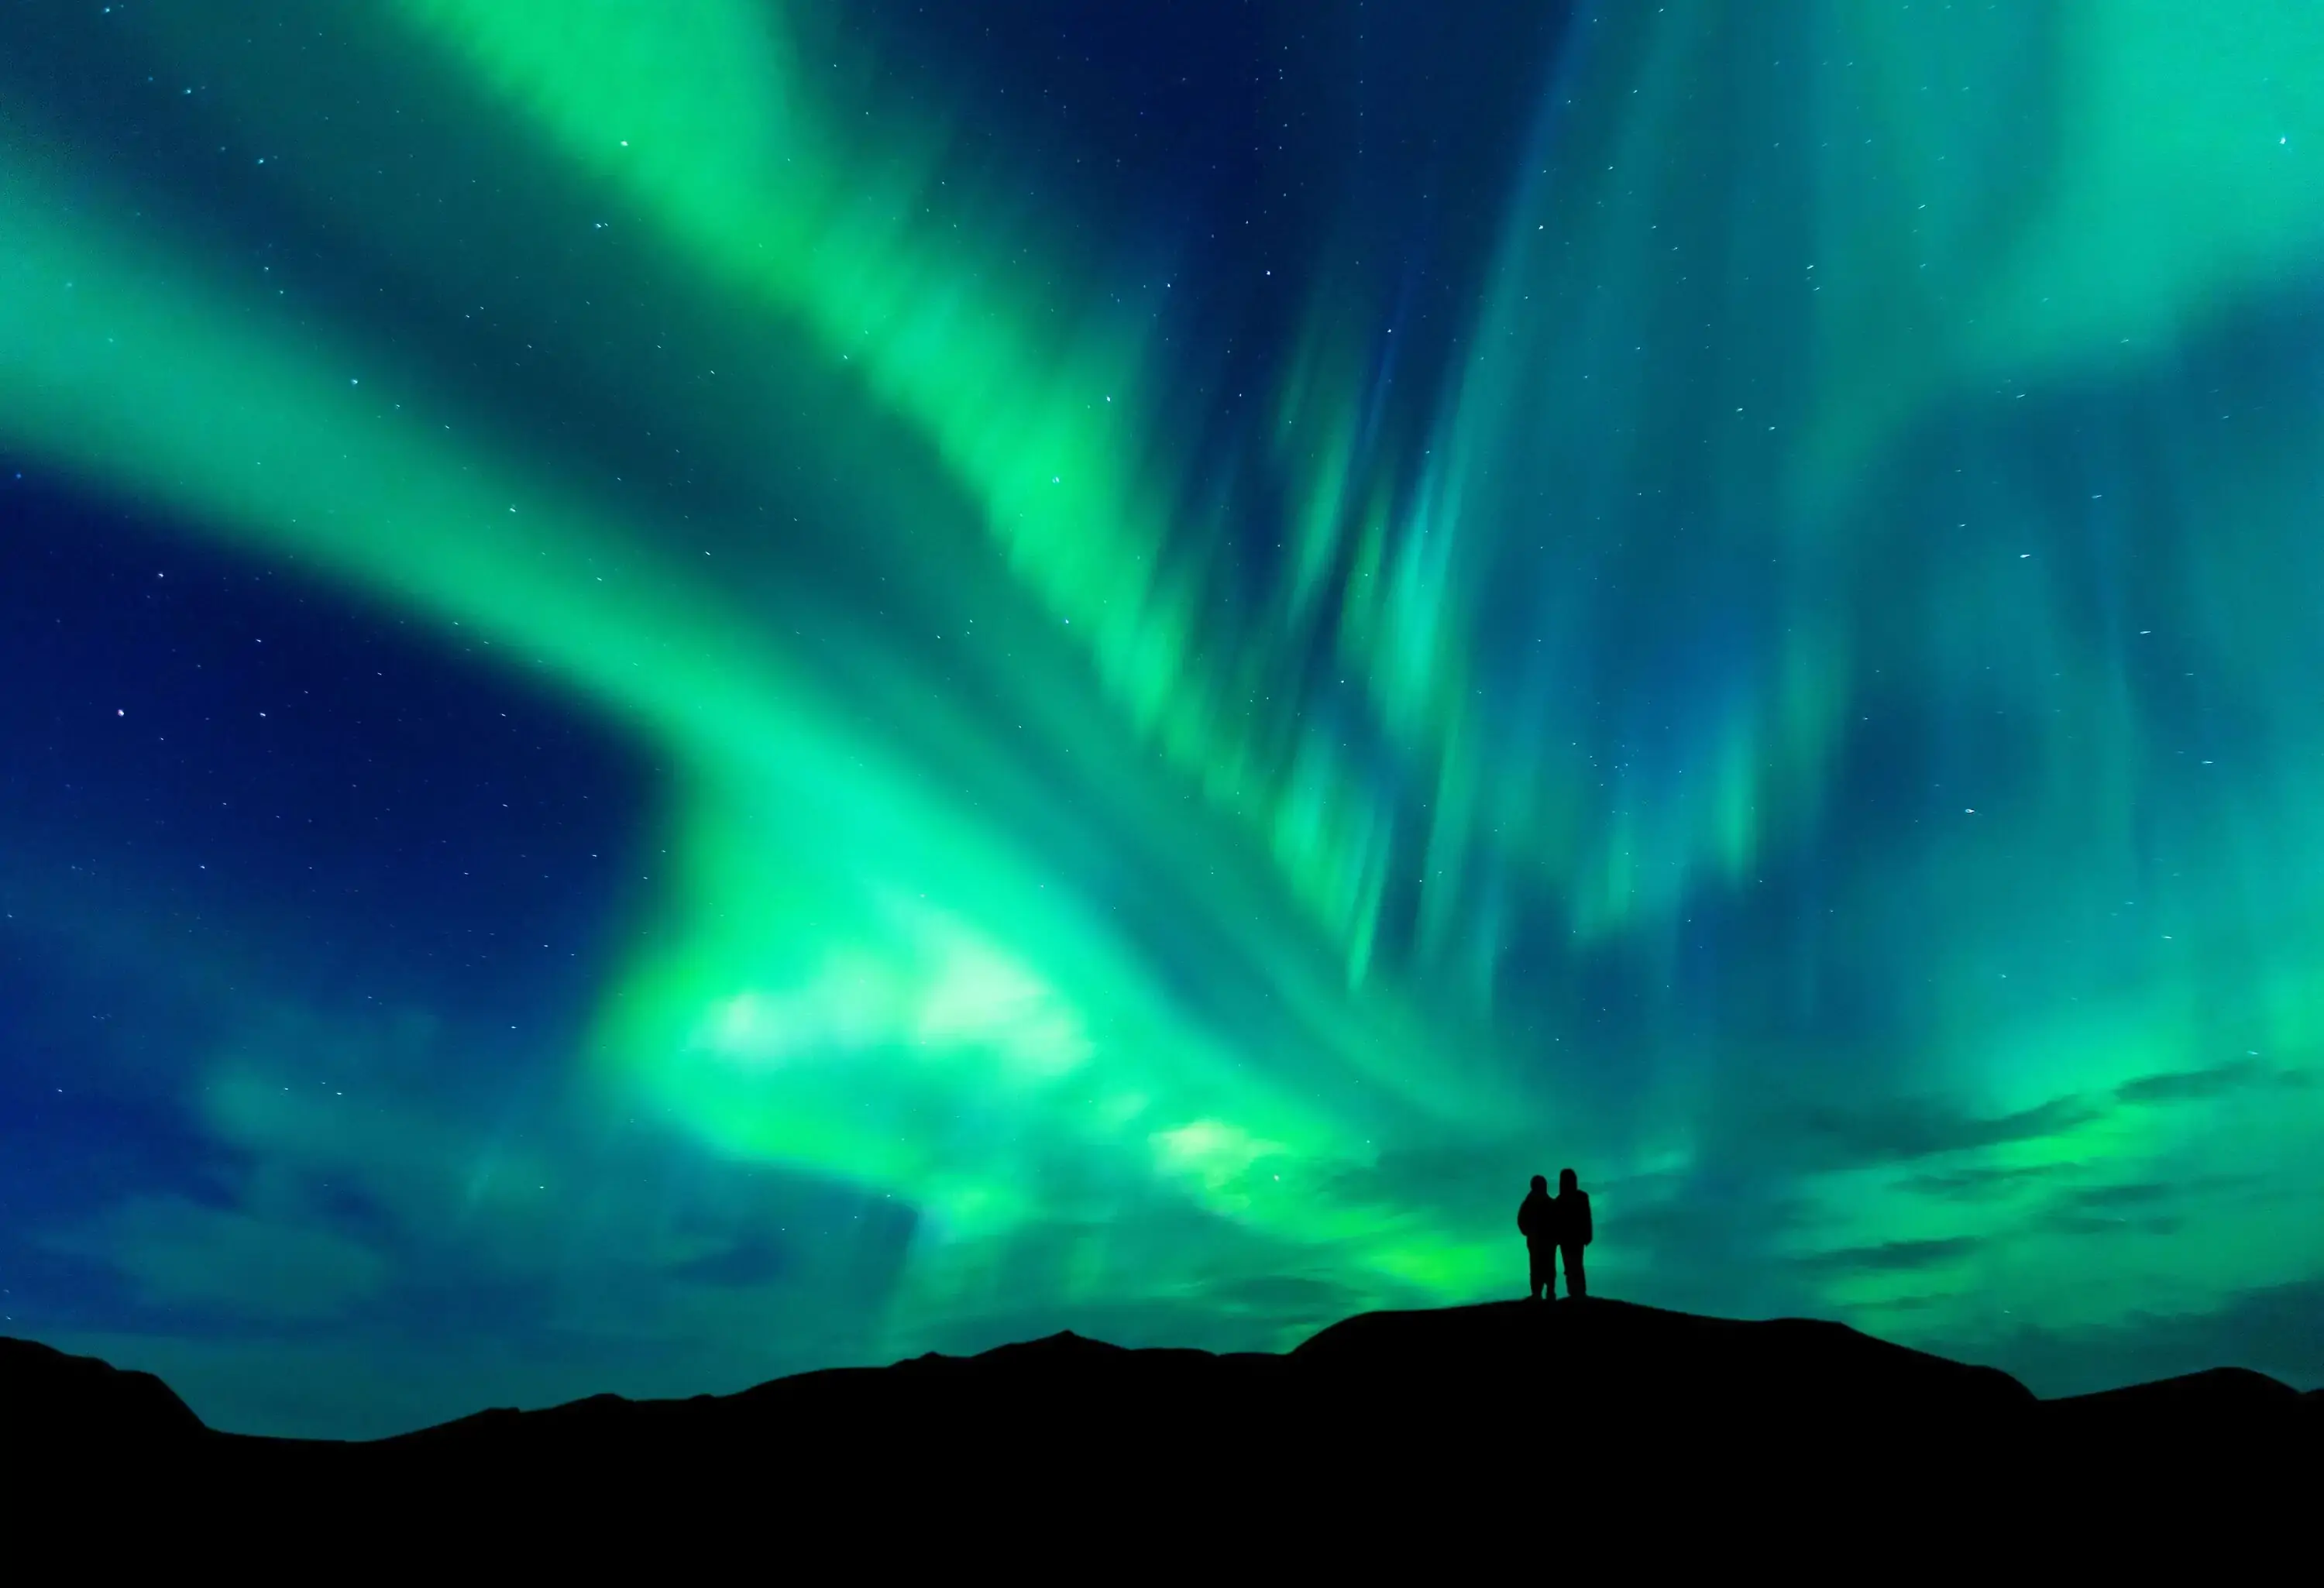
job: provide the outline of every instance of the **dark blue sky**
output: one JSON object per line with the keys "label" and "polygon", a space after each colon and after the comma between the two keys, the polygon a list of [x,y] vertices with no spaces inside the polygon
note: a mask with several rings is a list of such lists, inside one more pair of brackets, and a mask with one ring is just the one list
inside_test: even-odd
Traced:
{"label": "dark blue sky", "polygon": [[2282,76],[2324,37],[2239,20],[2160,112],[2181,50],[2163,23],[2037,5],[2011,18],[1515,5],[706,3],[694,26],[588,10],[551,26],[261,6],[232,25],[134,4],[0,11],[0,219],[17,237],[0,367],[0,1327],[161,1371],[225,1426],[369,1434],[509,1401],[733,1388],[779,1371],[1076,1328],[1133,1343],[1277,1346],[1349,1310],[1500,1295],[1517,1274],[1504,1225],[1527,1174],[1575,1161],[1598,1197],[1606,1287],[1666,1306],[1827,1316],[2072,1390],[2227,1362],[2324,1379],[2312,1207],[2324,1022],[2315,666],[2316,191]]}

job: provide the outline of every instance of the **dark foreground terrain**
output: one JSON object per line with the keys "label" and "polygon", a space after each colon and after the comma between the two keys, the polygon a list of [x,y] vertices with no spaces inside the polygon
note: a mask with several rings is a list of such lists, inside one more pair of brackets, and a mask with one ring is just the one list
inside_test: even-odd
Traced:
{"label": "dark foreground terrain", "polygon": [[293,1508],[438,1516],[447,1504],[520,1516],[544,1507],[592,1526],[743,1496],[793,1525],[844,1511],[924,1520],[951,1504],[1031,1508],[1057,1523],[1105,1512],[1218,1522],[1239,1509],[1295,1529],[1326,1514],[1339,1540],[1366,1518],[1390,1528],[1466,1512],[1488,1533],[1501,1528],[1512,1505],[1675,1526],[1721,1499],[1836,1513],[1845,1504],[1923,1505],[1958,1527],[2003,1517],[2037,1493],[2051,1521],[2073,1516],[2066,1494],[2163,1493],[2176,1500],[2276,1506],[2324,1475],[2324,1395],[2229,1369],[2088,1397],[2042,1402],[2008,1375],[1901,1348],[1828,1322],[1729,1322],[1597,1299],[1359,1316],[1327,1328],[1286,1355],[1121,1349],[1065,1334],[977,1355],[800,1374],[725,1397],[637,1402],[606,1395],[532,1413],[494,1409],[393,1439],[355,1445],[254,1438],[208,1430],[160,1380],[17,1340],[0,1340],[0,1437],[10,1463],[108,1485]]}

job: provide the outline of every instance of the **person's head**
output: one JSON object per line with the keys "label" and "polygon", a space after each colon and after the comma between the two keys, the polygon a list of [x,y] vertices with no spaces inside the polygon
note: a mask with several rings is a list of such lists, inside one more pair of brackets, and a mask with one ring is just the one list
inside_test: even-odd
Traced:
{"label": "person's head", "polygon": [[1531,1186],[1533,1190],[1537,1193],[1547,1193],[1547,1182],[1545,1177],[1539,1175],[1532,1176]]}
{"label": "person's head", "polygon": [[1578,1179],[1574,1169],[1568,1168],[1561,1170],[1560,1184],[1561,1193],[1578,1189]]}

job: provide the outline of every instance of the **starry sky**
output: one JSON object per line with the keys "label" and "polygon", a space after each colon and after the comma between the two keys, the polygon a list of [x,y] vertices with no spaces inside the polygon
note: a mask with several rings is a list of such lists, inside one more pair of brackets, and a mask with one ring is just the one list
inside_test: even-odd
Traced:
{"label": "starry sky", "polygon": [[1521,1295],[1513,1210],[1529,1175],[1574,1166],[1596,1203],[1595,1289],[1702,1312],[1827,1316],[2071,1392],[2230,1362],[2324,1383],[2324,22],[2307,0],[1681,1],[1425,0],[376,0],[344,6],[76,1],[0,8],[0,1329],[161,1372],[213,1424],[255,1432],[377,1436],[496,1404],[733,1390],[784,1372],[1077,1330],[1125,1343],[1279,1349],[1348,1312]]}

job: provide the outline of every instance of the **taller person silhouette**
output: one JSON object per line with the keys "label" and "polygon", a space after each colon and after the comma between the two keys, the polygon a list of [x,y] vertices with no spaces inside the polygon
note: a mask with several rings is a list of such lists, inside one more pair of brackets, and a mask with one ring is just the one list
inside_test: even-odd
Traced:
{"label": "taller person silhouette", "polygon": [[[1579,1188],[1575,1169],[1569,1168],[1561,1170],[1559,1196],[1548,1202],[1554,1212],[1551,1223],[1558,1252],[1563,1260],[1568,1298],[1579,1300],[1588,1295],[1582,1251],[1593,1240],[1594,1233],[1589,1195]],[[1536,1184],[1538,1188],[1544,1184],[1537,1177]]]}
{"label": "taller person silhouette", "polygon": [[1557,1231],[1555,1225],[1556,1201],[1549,1194],[1545,1176],[1533,1176],[1530,1191],[1517,1211],[1517,1227],[1526,1239],[1529,1261],[1530,1299],[1543,1299],[1545,1288],[1550,1299],[1554,1297]]}

